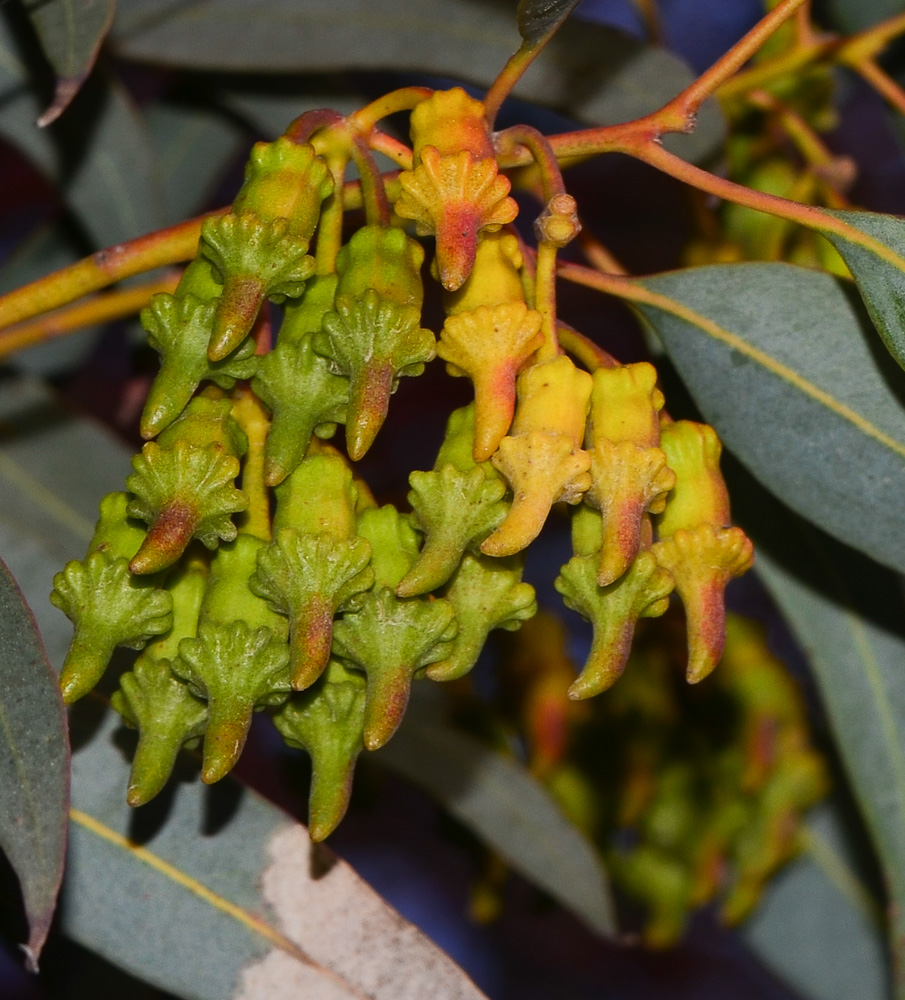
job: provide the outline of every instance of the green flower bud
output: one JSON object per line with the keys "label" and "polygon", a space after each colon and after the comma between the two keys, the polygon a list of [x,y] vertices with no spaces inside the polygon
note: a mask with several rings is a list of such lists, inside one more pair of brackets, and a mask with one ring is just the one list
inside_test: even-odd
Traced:
{"label": "green flower bud", "polygon": [[310,838],[316,842],[322,841],[336,828],[346,812],[351,794],[355,763],[364,745],[363,733],[366,683],[360,674],[345,667],[334,658],[315,685],[299,695],[294,695],[274,714],[274,724],[289,746],[305,750],[310,756],[312,769],[308,820]]}
{"label": "green flower bud", "polygon": [[251,590],[289,619],[290,669],[292,688],[302,691],[315,682],[327,665],[332,643],[333,617],[353,596],[370,588],[374,582],[374,573],[368,567],[371,551],[370,543],[361,538],[339,539],[330,534],[303,533],[291,528],[281,528],[275,534],[271,544],[259,552],[257,570],[250,580]]}
{"label": "green flower bud", "polygon": [[211,581],[203,602],[197,637],[181,639],[178,654],[172,665],[173,672],[189,682],[193,692],[207,701],[209,716],[203,751],[202,781],[210,784],[225,776],[238,760],[247,737],[253,710],[285,701],[290,691],[287,622],[249,589],[249,580],[256,567],[257,553],[265,544],[254,536],[242,534],[232,543],[219,547],[211,565]]}
{"label": "green flower bud", "polygon": [[268,486],[279,485],[304,459],[313,433],[345,421],[350,387],[347,378],[333,373],[325,358],[315,352],[310,335],[296,342],[280,340],[276,348],[260,360],[257,377],[253,380],[253,389],[270,409],[273,415],[266,446],[265,461],[265,479]]}
{"label": "green flower bud", "polygon": [[208,218],[203,225],[200,250],[211,262],[224,287],[216,309],[207,356],[214,361],[221,360],[234,351],[250,332],[263,302],[268,298],[281,302],[287,297],[298,298],[302,293],[305,281],[314,273],[315,260],[307,254],[309,241],[291,234],[289,221],[283,217],[267,220],[251,212]]}
{"label": "green flower bud", "polygon": [[230,517],[248,508],[247,497],[232,484],[240,470],[239,459],[218,444],[196,447],[180,438],[169,448],[163,448],[155,442],[148,442],[132,462],[134,473],[127,478],[126,485],[136,496],[128,508],[131,516],[147,521],[150,527],[147,537],[131,563],[132,572],[142,574],[153,573],[172,565],[180,556],[193,537],[197,537],[209,548],[214,549],[219,542],[235,540],[237,530]]}
{"label": "green flower bud", "polygon": [[384,587],[394,590],[413,565],[418,556],[418,536],[407,519],[390,504],[379,508],[371,508],[363,512],[358,519],[358,534],[369,542],[372,549],[371,566],[374,571],[378,589]]}
{"label": "green flower bud", "polygon": [[333,179],[323,158],[317,156],[311,144],[295,142],[283,135],[272,142],[259,142],[254,145],[245,169],[244,183],[233,205],[233,211],[238,215],[251,211],[264,219],[285,218],[293,235],[309,242],[316,228],[322,202],[334,192]]}
{"label": "green flower bud", "polygon": [[64,700],[70,704],[88,693],[99,682],[115,648],[121,645],[140,650],[151,637],[168,631],[172,625],[172,598],[149,580],[136,579],[130,572],[127,557],[116,557],[102,550],[95,550],[83,561],[70,561],[54,578],[50,599],[75,625],[75,633],[63,665],[60,682]]}
{"label": "green flower bud", "polygon": [[171,774],[180,748],[185,745],[191,746],[203,735],[207,721],[207,705],[192,694],[186,683],[172,673],[171,662],[177,655],[179,642],[184,638],[195,636],[202,602],[207,585],[207,566],[199,560],[190,560],[187,565],[174,571],[166,580],[166,590],[173,600],[173,626],[163,637],[149,644],[135,662],[132,671],[121,675],[119,690],[112,695],[111,704],[129,726],[139,729],[139,739],[131,770],[127,799],[130,806],[139,806],[151,800],[163,787]]}
{"label": "green flower bud", "polygon": [[636,622],[639,617],[657,617],[665,612],[673,585],[672,575],[660,568],[652,552],[646,551],[638,555],[627,572],[614,583],[604,587],[597,585],[596,558],[592,556],[574,556],[562,569],[554,584],[567,606],[592,622],[594,633],[589,657],[579,677],[569,689],[569,697],[577,700],[590,697],[609,688],[622,673],[629,653]]}
{"label": "green flower bud", "polygon": [[390,739],[400,724],[407,705],[412,679],[418,670],[449,655],[449,643],[457,631],[454,609],[449,601],[419,599],[399,600],[387,586],[365,595],[355,613],[347,613],[334,624],[333,654],[365,672],[367,678],[367,694],[364,723],[364,742],[367,749],[376,750]]}
{"label": "green flower bud", "polygon": [[152,385],[141,417],[141,434],[149,440],[170,425],[181,413],[201,383],[208,380],[227,390],[232,388],[237,379],[250,379],[258,367],[254,342],[249,338],[238,345],[234,351],[221,360],[212,362],[208,359],[207,350],[213,326],[217,302],[205,302],[191,294],[173,296],[165,293],[153,296],[150,305],[141,311],[141,322],[147,332],[149,345],[161,356],[161,368]]}
{"label": "green flower bud", "polygon": [[382,299],[403,306],[412,306],[420,312],[423,300],[423,286],[420,271],[424,258],[424,250],[420,243],[408,236],[402,228],[368,225],[359,229],[339,252],[336,264],[339,277],[338,294],[358,298],[371,289]]}
{"label": "green flower bud", "polygon": [[104,497],[100,503],[100,515],[91,541],[88,548],[88,554],[99,551],[113,558],[124,557],[128,560],[132,558],[144,540],[145,532],[144,524],[128,515],[129,495],[124,492],[114,492]]}
{"label": "green flower bud", "polygon": [[337,293],[334,311],[323,316],[323,332],[314,335],[314,349],[330,361],[334,372],[348,378],[350,383],[346,426],[347,444],[350,457],[357,461],[367,452],[387,414],[390,396],[402,375],[420,375],[425,364],[435,356],[435,339],[431,331],[420,327],[420,309],[412,305],[402,305],[384,298],[371,288],[356,297]]}
{"label": "green flower bud", "polygon": [[512,632],[518,629],[523,621],[537,613],[534,587],[521,581],[524,560],[518,557],[503,559],[466,555],[442,596],[453,605],[459,629],[449,657],[428,667],[427,676],[436,681],[454,680],[464,675],[474,666],[490,631],[498,627]]}
{"label": "green flower bud", "polygon": [[360,498],[360,489],[346,460],[338,452],[309,455],[275,491],[277,500],[273,531],[290,528],[301,533],[325,534],[342,539],[355,537],[357,530],[356,514]]}
{"label": "green flower bud", "polygon": [[505,500],[506,484],[490,463],[483,463],[466,472],[460,471],[451,464],[430,472],[412,472],[409,478],[412,490],[407,497],[413,509],[412,521],[426,536],[425,544],[416,562],[397,587],[397,594],[403,598],[426,593],[444,584],[454,572],[466,550],[479,544],[500,525],[506,516],[509,505]]}

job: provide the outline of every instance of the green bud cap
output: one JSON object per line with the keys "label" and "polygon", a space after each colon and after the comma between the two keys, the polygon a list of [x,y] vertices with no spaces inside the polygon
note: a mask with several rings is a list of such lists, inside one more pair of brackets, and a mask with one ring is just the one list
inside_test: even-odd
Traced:
{"label": "green bud cap", "polygon": [[289,677],[289,649],[283,638],[266,626],[255,628],[240,619],[225,624],[202,620],[197,637],[183,639],[179,646],[179,655],[173,663],[173,671],[188,682],[195,693],[207,701],[209,716],[203,747],[202,781],[212,783],[224,777],[236,763],[245,744],[254,709],[280,704],[286,700],[291,689]]}
{"label": "green bud cap", "polygon": [[[443,441],[437,455],[434,466],[435,470],[442,468],[445,464],[450,464],[461,471],[466,472],[475,467],[476,463],[473,456],[475,437],[476,415],[474,402],[453,411],[448,418]],[[485,464],[485,468],[493,468]]]}
{"label": "green bud cap", "polygon": [[465,555],[443,596],[453,605],[459,629],[449,657],[428,667],[426,676],[435,681],[453,680],[463,676],[474,666],[490,631],[498,627],[512,632],[518,629],[523,621],[534,616],[537,611],[534,587],[521,581],[524,560],[518,556],[501,559],[479,556]]}
{"label": "green bud cap", "polygon": [[375,573],[377,587],[386,587],[394,590],[413,565],[418,556],[419,537],[407,518],[400,514],[393,505],[386,505],[380,508],[371,508],[364,511],[358,519],[358,534],[369,542],[372,549],[371,566]]}
{"label": "green bud cap", "polygon": [[367,694],[364,724],[364,742],[367,749],[376,750],[390,739],[400,724],[407,706],[412,678],[419,669],[447,657],[450,651],[449,643],[457,631],[454,609],[448,600],[398,600],[389,588],[368,592],[355,613],[348,613],[334,624],[334,654],[363,671],[367,677]]}
{"label": "green bud cap", "polygon": [[383,297],[369,288],[359,298],[337,293],[335,311],[324,315],[322,332],[314,335],[314,349],[329,360],[335,373],[344,375],[350,382],[346,427],[347,444],[350,457],[356,461],[364,456],[382,425],[388,411],[389,399],[401,376],[421,374],[425,363],[435,357],[435,338],[431,331],[420,327],[420,309],[412,305],[401,305]]}
{"label": "green bud cap", "polygon": [[363,734],[366,688],[366,682],[359,673],[349,670],[334,658],[319,681],[301,695],[295,695],[274,714],[274,724],[289,746],[305,750],[310,756],[312,769],[308,820],[310,838],[316,842],[322,841],[336,828],[346,812],[351,794],[355,763],[364,745]]}
{"label": "green bud cap", "polygon": [[361,538],[340,539],[330,534],[302,533],[291,528],[281,528],[276,532],[272,543],[258,552],[256,572],[249,581],[253,592],[270,603],[271,607],[289,619],[290,671],[292,687],[302,691],[315,682],[327,665],[332,643],[333,617],[351,597],[370,588],[374,582],[374,572],[368,567],[371,551],[370,543]]}
{"label": "green bud cap", "polygon": [[144,540],[146,532],[144,525],[138,520],[128,516],[128,507],[131,499],[126,492],[114,492],[104,497],[100,503],[100,515],[88,550],[88,554],[99,551],[113,558],[124,557],[128,560],[132,558]]}
{"label": "green bud cap", "polygon": [[161,368],[152,385],[141,417],[141,434],[146,439],[150,439],[165,429],[181,414],[200,384],[207,379],[228,390],[232,388],[236,380],[251,378],[257,367],[254,342],[249,338],[240,343],[229,355],[218,361],[210,362],[207,353],[217,307],[216,302],[205,302],[191,294],[175,296],[160,292],[140,314],[142,324],[147,332],[149,345],[161,356]]}
{"label": "green bud cap", "polygon": [[232,415],[233,404],[230,399],[202,395],[193,398],[178,419],[158,436],[157,443],[163,449],[172,448],[180,439],[196,447],[215,445],[222,447],[226,453],[240,458],[248,451],[248,438]]}
{"label": "green bud cap", "polygon": [[213,264],[216,274],[223,282],[223,292],[217,304],[207,356],[214,361],[221,360],[234,351],[250,332],[261,306],[267,297],[279,302],[286,298],[298,298],[302,293],[305,281],[314,273],[315,260],[307,254],[308,240],[290,234],[288,220],[281,218],[266,220],[251,212],[207,219],[203,225],[200,250]]}
{"label": "green bud cap", "polygon": [[311,144],[294,142],[284,135],[273,142],[259,142],[254,145],[245,169],[245,180],[232,208],[236,214],[252,212],[265,219],[283,217],[288,220],[291,233],[309,242],[316,228],[322,202],[335,190],[333,180],[324,158],[317,156]]}
{"label": "green bud cap", "polygon": [[466,472],[460,471],[451,464],[430,472],[412,472],[409,478],[412,490],[407,498],[413,509],[412,520],[426,536],[425,544],[416,562],[396,588],[398,596],[408,597],[426,593],[444,584],[455,571],[464,553],[470,546],[479,544],[500,525],[506,516],[509,505],[504,499],[506,484],[489,463],[483,463]]}
{"label": "green bud cap", "polygon": [[232,543],[220,545],[211,563],[210,583],[205,594],[200,620],[202,624],[228,624],[241,619],[251,627],[266,626],[276,635],[285,640],[288,634],[288,624],[284,616],[274,611],[265,600],[258,597],[250,590],[249,581],[256,570],[258,554],[268,544],[259,538],[242,532]]}
{"label": "green bud cap", "polygon": [[301,299],[287,301],[284,308],[284,316],[279,328],[278,337],[279,344],[296,344],[321,329],[323,316],[333,309],[338,277],[335,273],[314,276],[307,281]]}
{"label": "green bud cap", "polygon": [[112,695],[111,704],[127,724],[139,730],[139,739],[132,765],[127,796],[128,805],[135,807],[147,803],[163,788],[172,772],[179,750],[204,734],[208,716],[206,704],[192,694],[187,684],[172,673],[168,658],[155,659],[146,653],[139,657],[132,670],[120,677],[120,689]]}
{"label": "green bud cap", "polygon": [[603,520],[600,511],[583,502],[574,507],[571,516],[571,532],[572,548],[575,555],[583,556],[599,554],[602,544]]}
{"label": "green bud cap", "polygon": [[357,534],[356,511],[359,500],[359,490],[354,480],[352,469],[338,452],[309,455],[275,491],[277,500],[274,521],[274,533],[285,527],[291,528],[301,533],[325,534],[338,538],[351,538]]}
{"label": "green bud cap", "polygon": [[278,346],[260,361],[258,372],[252,384],[254,390],[270,409],[273,416],[267,439],[265,457],[265,480],[268,486],[278,486],[305,458],[312,434],[323,424],[345,422],[350,387],[348,379],[333,372],[328,361],[314,351],[310,336],[296,342],[283,340],[281,336]]}
{"label": "green bud cap", "polygon": [[148,442],[132,462],[134,473],[127,478],[126,486],[135,496],[128,508],[129,514],[150,523],[148,535],[131,563],[132,572],[142,574],[153,573],[172,565],[181,555],[193,537],[197,537],[209,548],[214,549],[220,541],[232,541],[238,532],[230,517],[248,508],[247,497],[232,484],[240,470],[239,460],[220,445],[194,446],[183,440],[178,440],[169,448],[163,448],[155,442]]}
{"label": "green bud cap", "polygon": [[420,243],[407,235],[402,228],[368,225],[359,229],[339,252],[336,263],[339,280],[337,294],[358,298],[371,289],[382,299],[404,306],[414,307],[420,313],[423,300],[423,286],[420,271],[424,258],[424,250]]}
{"label": "green bud cap", "polygon": [[217,281],[211,262],[199,255],[187,265],[177,286],[174,296],[180,299],[191,296],[203,303],[214,302],[222,293],[222,282]]}
{"label": "green bud cap", "polygon": [[588,659],[579,677],[568,690],[569,697],[576,700],[590,697],[607,689],[618,679],[624,668],[630,649],[636,623],[639,617],[656,617],[666,612],[669,597],[674,585],[671,574],[659,566],[652,551],[640,552],[626,573],[616,582],[604,587],[597,584],[597,559],[593,556],[574,556],[562,569],[554,584],[567,606],[591,621],[593,628],[593,641]]}
{"label": "green bud cap", "polygon": [[74,623],[75,633],[64,663],[60,679],[64,701],[70,704],[88,693],[101,678],[115,647],[121,645],[140,650],[151,637],[167,632],[172,626],[172,597],[148,580],[137,579],[130,573],[128,560],[99,550],[90,554],[85,561],[70,561],[54,578],[50,601]]}

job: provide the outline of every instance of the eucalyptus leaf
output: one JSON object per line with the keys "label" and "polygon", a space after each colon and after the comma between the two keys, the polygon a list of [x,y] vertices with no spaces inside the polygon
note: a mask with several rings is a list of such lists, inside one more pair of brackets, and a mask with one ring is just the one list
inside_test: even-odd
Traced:
{"label": "eucalyptus leaf", "polygon": [[872,320],[889,351],[901,365],[905,368],[905,219],[867,212],[836,211],[832,214],[879,241],[903,258],[901,266],[882,259],[873,250],[858,243],[830,233],[824,234],[844,259],[858,286]]}
{"label": "eucalyptus leaf", "polygon": [[24,0],[24,6],[37,32],[44,52],[56,72],[57,80],[54,100],[41,119],[41,124],[46,125],[56,119],[68,106],[94,65],[100,47],[113,19],[115,0]]}
{"label": "eucalyptus leaf", "polygon": [[519,32],[528,45],[533,46],[540,42],[543,38],[560,25],[578,5],[579,0],[519,0],[517,12]]}
{"label": "eucalyptus leaf", "polygon": [[[489,86],[518,46],[519,37],[512,3],[507,0],[419,0],[419,4],[404,6],[393,0],[273,0],[264,6],[254,0],[220,0],[215,4],[177,4],[162,14],[158,0],[121,0],[112,36],[118,53],[124,57],[172,66],[275,73],[307,73],[355,69],[421,71]],[[603,26],[566,21],[514,89],[514,96],[549,106],[588,123],[609,124],[629,120],[656,110],[693,81],[691,70],[677,57]],[[716,151],[726,134],[722,117],[712,101],[703,106],[694,135],[669,138],[668,145],[689,159],[703,159]]]}
{"label": "eucalyptus leaf", "polygon": [[664,274],[637,283],[652,296],[636,306],[664,344],[707,421],[756,477],[792,508],[841,539],[892,567],[905,568],[905,513],[901,500],[905,486],[905,375],[881,348],[859,303],[842,282],[824,274],[784,264],[749,264],[706,266]]}
{"label": "eucalyptus leaf", "polygon": [[52,919],[63,872],[69,799],[69,749],[65,712],[56,677],[47,659],[32,615],[7,567],[0,561],[0,844],[19,880],[29,927],[28,960],[35,967]]}
{"label": "eucalyptus leaf", "polygon": [[162,216],[163,225],[174,224],[201,212],[223,175],[250,144],[244,129],[216,106],[158,101],[149,105],[145,113],[145,120],[156,151],[165,206]]}
{"label": "eucalyptus leaf", "polygon": [[393,768],[437,799],[449,812],[473,830],[523,876],[546,891],[598,933],[612,935],[616,933],[615,915],[607,877],[598,853],[585,836],[565,817],[556,802],[522,764],[447,724],[435,707],[426,686],[416,684],[403,726],[375,759]]}
{"label": "eucalyptus leaf", "polygon": [[[808,657],[851,787],[876,850],[889,899],[889,942],[894,968],[905,956],[905,795],[905,623],[901,578],[798,518],[763,491],[745,484],[736,494],[738,518],[755,541],[758,571]],[[897,997],[905,997],[905,982],[899,981]]]}
{"label": "eucalyptus leaf", "polygon": [[60,185],[61,196],[96,249],[126,240],[161,226],[162,200],[156,157],[145,124],[127,92],[115,81],[106,82],[94,77],[81,89],[72,112],[43,130],[35,123],[43,106],[21,52],[21,44],[8,19],[0,16],[0,133],[34,163],[52,181]]}
{"label": "eucalyptus leaf", "polygon": [[851,859],[851,846],[837,807],[827,802],[810,813],[803,830],[804,851],[773,878],[752,917],[740,929],[745,943],[768,967],[807,1000],[873,1000],[889,995],[890,984],[881,910]]}
{"label": "eucalyptus leaf", "polygon": [[[73,712],[74,745],[70,853],[60,917],[62,931],[137,976],[189,1000],[256,1000],[261,997],[302,996],[310,1000],[420,1000],[428,995],[450,1000],[480,1000],[484,996],[451,960],[397,914],[328,849],[310,844],[306,830],[259,796],[229,779],[211,788],[200,785],[196,764],[184,760],[180,780],[151,805],[132,811],[124,801],[129,771],[127,736],[114,713],[98,700],[86,699]],[[32,599],[53,660],[61,663],[71,628],[45,598],[61,559],[82,555],[92,532],[93,511],[104,491],[120,487],[129,459],[123,448],[92,424],[73,420],[52,405],[48,393],[35,381],[9,379],[0,390],[0,418],[8,432],[0,448],[0,543]]]}

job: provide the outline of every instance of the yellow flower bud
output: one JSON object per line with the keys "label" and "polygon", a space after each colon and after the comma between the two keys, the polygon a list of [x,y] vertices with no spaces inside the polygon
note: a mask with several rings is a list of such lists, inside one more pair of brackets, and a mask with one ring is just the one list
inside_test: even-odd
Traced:
{"label": "yellow flower bud", "polygon": [[479,462],[490,458],[509,429],[516,407],[516,375],[543,341],[540,314],[519,300],[494,307],[480,306],[473,311],[447,317],[437,348],[438,355],[446,361],[449,372],[455,375],[468,375],[474,384],[476,416],[474,459]]}
{"label": "yellow flower bud", "polygon": [[518,209],[516,202],[509,196],[510,181],[499,173],[496,160],[491,156],[479,158],[467,149],[443,155],[435,146],[425,146],[421,153],[421,161],[415,169],[401,174],[399,180],[403,190],[394,207],[399,217],[414,220],[419,235],[435,235],[437,242],[437,262],[442,285],[450,292],[460,288],[470,274],[475,258],[479,232],[496,230],[515,219]]}
{"label": "yellow flower bud", "polygon": [[466,149],[479,158],[491,157],[494,153],[492,141],[483,103],[467,94],[460,86],[446,91],[436,91],[429,98],[418,104],[411,114],[410,125],[415,163],[419,161],[425,146],[432,146],[444,155]]}
{"label": "yellow flower bud", "polygon": [[591,458],[591,485],[585,497],[586,502],[602,511],[603,525],[597,582],[603,587],[615,581],[627,570],[639,550],[641,529],[645,514],[663,512],[667,493],[675,486],[676,476],[668,466],[664,452],[658,446],[660,435],[658,412],[664,403],[662,393],[656,388],[657,372],[651,364],[639,363],[608,369],[602,368],[594,373],[587,440]]}
{"label": "yellow flower bud", "polygon": [[485,554],[497,556],[511,555],[527,546],[539,533],[554,502],[577,503],[590,484],[590,456],[581,447],[592,380],[589,374],[576,368],[566,356],[560,356],[553,360],[529,367],[520,374],[517,381],[518,407],[510,436],[504,437],[491,462],[507,478],[514,495],[513,504],[504,522],[480,547]]}
{"label": "yellow flower bud", "polygon": [[689,650],[686,676],[689,683],[697,683],[709,674],[719,662],[725,642],[725,589],[729,581],[747,571],[753,563],[753,545],[741,529],[730,527],[728,493],[719,468],[721,445],[715,432],[710,426],[684,421],[663,426],[661,444],[677,477],[676,485],[657,521],[659,540],[651,547],[660,565],[671,571],[686,611]]}
{"label": "yellow flower bud", "polygon": [[523,258],[517,237],[505,231],[483,233],[477,245],[475,263],[467,280],[461,288],[454,292],[445,294],[444,299],[447,315],[453,315],[474,310],[480,306],[492,307],[506,303],[524,300],[524,291],[520,272],[523,266]]}

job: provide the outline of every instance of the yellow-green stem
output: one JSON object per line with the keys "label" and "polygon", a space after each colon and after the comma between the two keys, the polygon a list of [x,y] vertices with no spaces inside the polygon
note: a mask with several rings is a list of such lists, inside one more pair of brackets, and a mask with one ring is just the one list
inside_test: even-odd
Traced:
{"label": "yellow-green stem", "polygon": [[754,190],[707,172],[670,153],[657,143],[645,143],[633,148],[625,148],[625,152],[696,188],[723,199],[795,222],[820,233],[837,235],[870,251],[899,270],[905,271],[905,259],[881,242],[858,229],[816,207],[802,204]]}
{"label": "yellow-green stem", "polygon": [[101,250],[82,260],[0,297],[0,329],[66,305],[126,278],[160,267],[168,266],[192,259],[196,254],[203,218],[224,213],[229,209],[223,208],[204,216]]}
{"label": "yellow-green stem", "polygon": [[542,317],[541,331],[545,340],[536,353],[536,362],[551,361],[560,354],[557,336],[556,319],[556,293],[555,289],[557,248],[554,244],[541,240],[537,249],[535,280],[536,295],[535,300],[535,307]]}
{"label": "yellow-green stem", "polygon": [[540,171],[543,189],[543,198],[548,203],[555,195],[565,193],[565,188],[560,167],[555,154],[546,137],[536,129],[526,125],[517,125],[496,134],[494,138],[495,149],[499,155],[505,156],[507,152],[514,152],[517,146],[522,146],[528,150]]}
{"label": "yellow-green stem", "polygon": [[367,136],[372,130],[378,121],[394,113],[411,110],[432,95],[434,91],[426,87],[413,86],[397,89],[381,96],[369,104],[349,116],[351,122],[358,131]]}
{"label": "yellow-green stem", "polygon": [[571,355],[583,365],[592,373],[600,368],[619,368],[619,362],[604,349],[582,334],[565,324],[560,322],[557,326],[559,344],[565,352]]}
{"label": "yellow-green stem", "polygon": [[127,289],[93,297],[55,311],[42,317],[21,323],[0,332],[0,358],[42,342],[66,335],[79,329],[124,318],[136,313],[148,303],[153,295],[159,292],[172,292],[178,284],[180,274],[173,274],[163,279]]}
{"label": "yellow-green stem", "polygon": [[264,406],[248,386],[240,383],[234,392],[232,414],[248,438],[248,449],[242,464],[242,490],[249,502],[248,508],[241,517],[240,526],[241,531],[269,542],[271,537],[270,496],[264,480],[264,461],[266,440],[270,423]]}
{"label": "yellow-green stem", "polygon": [[321,275],[334,274],[336,258],[342,244],[343,215],[344,211],[343,180],[349,155],[343,151],[337,151],[327,156],[328,167],[334,180],[335,193],[329,196],[323,204],[317,231],[316,258],[316,274]]}

